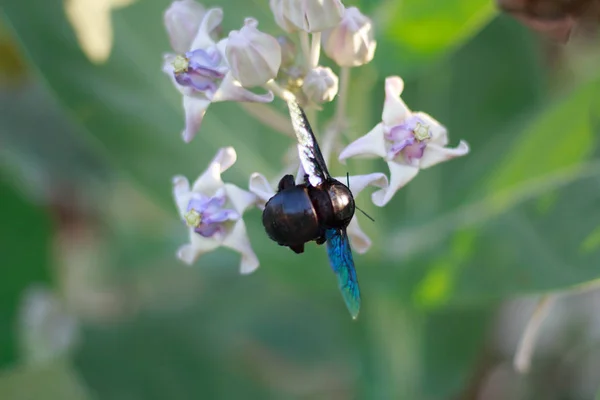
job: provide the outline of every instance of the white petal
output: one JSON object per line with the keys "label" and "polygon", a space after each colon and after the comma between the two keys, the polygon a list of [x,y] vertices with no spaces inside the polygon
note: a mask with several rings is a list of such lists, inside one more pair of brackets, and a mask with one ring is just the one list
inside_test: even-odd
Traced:
{"label": "white petal", "polygon": [[178,83],[175,78],[174,71],[173,62],[176,56],[176,55],[171,53],[167,53],[163,55],[163,60],[162,71],[168,76],[175,87],[182,95],[187,96],[194,96],[194,88],[190,87],[183,86]]}
{"label": "white petal", "polygon": [[386,155],[385,142],[383,129],[383,125],[380,123],[373,128],[370,132],[351,143],[340,153],[339,162],[353,156],[376,156],[385,157]]}
{"label": "white petal", "polygon": [[257,204],[260,209],[264,209],[266,203],[275,193],[275,192],[264,175],[257,173],[253,173],[250,178],[249,183],[249,190],[257,196]]}
{"label": "white petal", "polygon": [[400,97],[404,87],[404,82],[399,76],[391,76],[386,78],[385,85],[385,100],[383,108],[382,117],[383,124],[387,126],[392,126],[397,125],[404,121],[409,116],[410,111],[404,102]]}
{"label": "white petal", "polygon": [[259,262],[252,248],[247,235],[244,222],[240,219],[236,223],[233,229],[225,238],[223,245],[236,251],[241,254],[240,271],[243,274],[248,274],[256,270],[259,265]]}
{"label": "white petal", "polygon": [[[305,177],[306,173],[302,164],[298,158],[298,166],[295,179],[295,183],[296,185],[305,183]],[[298,153],[296,150],[296,154],[298,154]],[[297,146],[296,149],[297,150]]]}
{"label": "white petal", "polygon": [[431,139],[430,143],[434,143],[439,145],[444,146],[448,144],[448,136],[446,128],[442,125],[436,120],[428,114],[422,112],[418,112],[414,114],[421,118],[428,126],[430,130],[431,135]]}
{"label": "white petal", "polygon": [[189,184],[187,178],[178,175],[172,179],[173,187],[173,192],[174,198],[180,215],[182,218],[186,211],[191,195]]}
{"label": "white petal", "polygon": [[190,228],[190,243],[181,246],[177,252],[177,257],[182,261],[189,265],[191,265],[203,254],[213,250],[219,247],[219,241],[212,238],[206,238],[196,233]]}
{"label": "white petal", "polygon": [[224,185],[220,174],[230,168],[236,162],[237,155],[233,147],[227,147],[219,149],[219,150],[214,158],[209,165],[207,169],[193,184],[192,191],[197,193],[201,193],[207,196],[212,196]]}
{"label": "white petal", "polygon": [[222,9],[218,8],[210,8],[206,13],[203,18],[195,38],[194,39],[189,50],[206,49],[211,46],[215,44],[211,36],[214,30],[221,24],[223,17],[223,13]]}
{"label": "white petal", "polygon": [[347,233],[350,239],[350,243],[353,250],[360,254],[363,254],[368,251],[372,243],[370,239],[362,230],[359,225],[356,215],[352,219],[350,223],[347,228]]}
{"label": "white petal", "polygon": [[468,154],[470,150],[468,144],[464,141],[460,141],[459,145],[455,148],[449,148],[441,146],[435,143],[429,143],[426,148],[423,155],[419,163],[419,168],[425,169],[447,160]]}
{"label": "white petal", "polygon": [[388,203],[396,192],[397,191],[409,182],[417,175],[419,168],[416,167],[398,163],[391,160],[388,164],[390,171],[390,184],[388,188],[377,191],[372,194],[372,200],[375,205],[381,207]]}
{"label": "white petal", "polygon": [[246,209],[256,202],[257,196],[250,192],[244,190],[232,184],[227,183],[224,185],[225,191],[227,196],[231,202],[235,210],[241,215],[243,214]]}
{"label": "white petal", "polygon": [[192,97],[183,95],[183,104],[185,115],[185,119],[186,123],[185,128],[182,133],[183,140],[187,143],[191,141],[199,129],[206,111],[206,110],[210,104],[210,100],[202,98]]}
{"label": "white petal", "polygon": [[193,39],[197,32],[205,12],[204,6],[192,0],[181,0],[173,2],[164,14],[164,23],[169,36],[172,48],[178,53],[182,54],[189,50]]}
{"label": "white petal", "polygon": [[[381,188],[388,188],[388,180],[384,173],[371,173],[371,174],[361,175],[351,175],[349,178],[349,187],[351,190],[354,198],[356,198],[361,191],[368,186],[375,186]],[[346,176],[342,177],[334,178],[341,182],[346,183]]]}
{"label": "white petal", "polygon": [[269,92],[262,94],[256,94],[242,87],[240,83],[235,80],[230,72],[228,72],[221,83],[212,100],[213,102],[225,101],[254,102],[267,103],[273,101],[274,97],[273,93],[269,91]]}

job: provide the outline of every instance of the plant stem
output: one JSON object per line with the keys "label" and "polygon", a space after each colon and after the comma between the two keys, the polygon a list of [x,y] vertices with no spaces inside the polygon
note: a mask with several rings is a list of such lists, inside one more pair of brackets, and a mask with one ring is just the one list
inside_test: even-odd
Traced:
{"label": "plant stem", "polygon": [[350,67],[342,67],[340,71],[340,77],[339,88],[336,101],[336,109],[332,124],[326,131],[323,140],[322,150],[324,159],[328,163],[334,145],[337,137],[344,127],[346,118],[346,108],[350,75]]}
{"label": "plant stem", "polygon": [[513,364],[515,369],[520,373],[527,373],[529,370],[533,353],[540,331],[540,329],[552,306],[558,295],[554,294],[548,294],[550,295],[545,295],[539,300],[533,313],[526,326],[516,351]]}
{"label": "plant stem", "polygon": [[271,91],[278,97],[286,101],[290,98],[295,96],[289,91],[279,86],[276,81],[272,79],[272,80],[268,81],[264,86],[266,89]]}
{"label": "plant stem", "polygon": [[347,103],[348,89],[350,78],[350,67],[341,67],[340,71],[339,86],[339,90],[337,96],[336,106],[335,121],[336,125],[341,125],[346,118],[346,109]]}
{"label": "plant stem", "polygon": [[310,71],[311,67],[311,51],[310,47],[309,36],[307,32],[301,31],[300,30],[299,34],[302,52],[304,57],[304,63],[306,70],[306,72]]}
{"label": "plant stem", "polygon": [[312,70],[317,67],[319,63],[320,54],[321,46],[321,32],[312,33],[312,38],[310,52],[310,66]]}
{"label": "plant stem", "polygon": [[289,120],[286,115],[282,114],[272,107],[266,104],[243,102],[239,104],[246,112],[260,122],[276,131],[285,135],[286,136],[295,138],[295,134]]}

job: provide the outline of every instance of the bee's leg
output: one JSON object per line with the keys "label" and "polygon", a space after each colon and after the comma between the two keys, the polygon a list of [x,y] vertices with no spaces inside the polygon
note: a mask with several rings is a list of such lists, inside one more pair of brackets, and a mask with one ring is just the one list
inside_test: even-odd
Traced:
{"label": "bee's leg", "polygon": [[295,181],[293,176],[289,174],[287,175],[286,175],[279,181],[278,186],[278,192],[279,192],[285,189],[290,188],[295,186]]}
{"label": "bee's leg", "polygon": [[317,238],[315,240],[318,245],[321,245],[326,242],[326,239],[324,234],[321,235]]}
{"label": "bee's leg", "polygon": [[289,246],[289,248],[295,252],[295,253],[300,254],[304,252],[304,244],[299,244],[301,245],[297,245]]}
{"label": "bee's leg", "polygon": [[311,186],[309,178],[309,176],[310,175],[306,174],[304,176],[304,181],[307,187],[310,187]]}

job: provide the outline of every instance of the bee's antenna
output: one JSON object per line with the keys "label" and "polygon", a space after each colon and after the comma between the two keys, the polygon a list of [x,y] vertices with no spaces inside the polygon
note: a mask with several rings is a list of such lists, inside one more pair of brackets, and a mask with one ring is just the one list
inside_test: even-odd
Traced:
{"label": "bee's antenna", "polygon": [[364,211],[362,209],[355,205],[355,208],[365,215],[365,216],[373,222],[375,222],[375,220],[369,215]]}
{"label": "bee's antenna", "polygon": [[[355,208],[360,211],[364,215],[373,222],[375,222],[375,220],[369,215],[355,204]],[[347,187],[350,188],[349,181],[349,174],[348,171],[346,175],[347,179]]]}

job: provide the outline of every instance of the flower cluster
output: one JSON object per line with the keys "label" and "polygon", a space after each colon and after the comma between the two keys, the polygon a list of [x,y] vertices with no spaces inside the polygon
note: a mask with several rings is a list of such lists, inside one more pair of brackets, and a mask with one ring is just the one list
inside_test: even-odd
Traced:
{"label": "flower cluster", "polygon": [[[270,0],[270,7],[275,21],[285,34],[275,37],[259,30],[257,19],[246,18],[240,29],[223,34],[221,27],[224,12],[219,8],[208,9],[192,0],[175,0],[165,12],[164,21],[173,52],[164,56],[163,70],[182,95],[185,115],[184,141],[190,142],[200,129],[203,118],[210,103],[223,101],[269,103],[277,97],[284,99],[294,98],[305,109],[314,111],[331,102],[336,101],[336,112],[320,139],[324,157],[327,163],[334,148],[339,148],[346,118],[345,110],[351,69],[369,63],[375,55],[376,45],[372,21],[355,7],[347,7],[339,0]],[[387,77],[385,84],[385,99],[381,121],[370,132],[351,143],[338,154],[341,162],[351,157],[381,157],[389,166],[389,177],[380,172],[349,177],[349,185],[355,197],[368,185],[378,188],[371,196],[373,203],[380,207],[386,205],[397,191],[413,179],[420,170],[468,153],[468,145],[462,140],[456,148],[449,148],[447,131],[440,123],[425,113],[411,111],[400,98],[403,88],[401,77]],[[257,268],[258,262],[247,236],[242,214],[250,207],[264,208],[266,202],[274,195],[279,176],[268,178],[256,172],[250,176],[248,191],[222,181],[221,174],[235,163],[236,151],[230,147],[221,149],[191,189],[185,177],[174,177],[174,194],[182,222],[189,228],[190,242],[179,249],[178,257],[190,265],[202,254],[223,245],[242,254],[241,273],[248,273]],[[362,231],[355,215],[347,229],[353,248],[360,253],[367,252],[372,242]],[[291,165],[286,166],[285,171],[298,170],[297,182],[303,181],[303,171],[296,157],[291,157]],[[319,65],[322,52],[339,67],[339,76],[330,68]],[[279,116],[277,111],[270,110],[271,114]]]}

